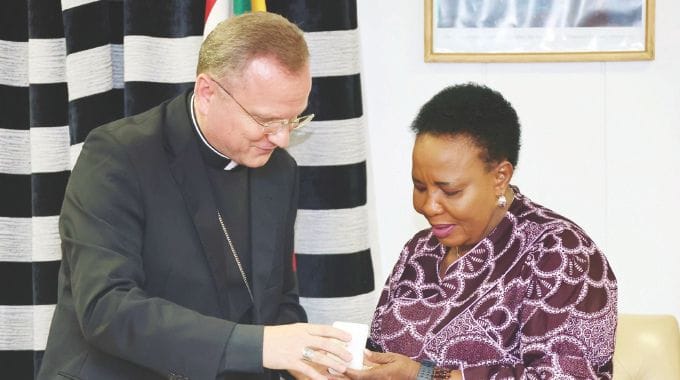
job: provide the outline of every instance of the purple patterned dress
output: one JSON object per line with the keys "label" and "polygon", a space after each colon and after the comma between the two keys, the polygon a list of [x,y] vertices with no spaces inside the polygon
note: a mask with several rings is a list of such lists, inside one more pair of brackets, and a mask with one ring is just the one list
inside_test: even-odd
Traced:
{"label": "purple patterned dress", "polygon": [[514,187],[516,195],[506,215],[491,233],[464,256],[449,267],[442,279],[436,271],[447,250],[428,229],[417,233],[405,246],[383,290],[371,327],[370,344],[384,351],[401,353],[416,360],[429,359],[443,367],[462,370],[466,379],[610,379],[612,375],[612,360],[617,319],[617,286],[615,277],[605,257],[581,228],[569,220],[529,200]]}

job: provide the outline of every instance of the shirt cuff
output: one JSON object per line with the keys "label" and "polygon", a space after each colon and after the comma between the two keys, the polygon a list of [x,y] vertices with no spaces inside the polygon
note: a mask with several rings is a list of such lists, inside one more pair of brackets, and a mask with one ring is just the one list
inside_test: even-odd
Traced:
{"label": "shirt cuff", "polygon": [[220,365],[220,373],[227,372],[236,372],[259,373],[264,372],[262,359],[263,351],[263,342],[264,326],[258,325],[237,324],[232,332],[226,345]]}

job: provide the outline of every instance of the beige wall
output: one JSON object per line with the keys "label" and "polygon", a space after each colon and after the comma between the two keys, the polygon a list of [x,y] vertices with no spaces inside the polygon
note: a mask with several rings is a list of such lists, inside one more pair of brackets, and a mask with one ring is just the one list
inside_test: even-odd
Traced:
{"label": "beige wall", "polygon": [[427,224],[411,207],[410,152],[413,137],[407,129],[419,106],[445,85],[470,81],[484,83],[502,92],[518,110],[523,127],[522,149],[514,182],[530,198],[565,215],[580,224],[606,253],[619,279],[620,288],[619,307],[623,313],[671,313],[680,319],[680,245],[675,242],[680,234],[680,25],[680,3],[673,0],[656,0],[656,59],[652,61],[628,62],[490,64],[423,63],[423,2],[414,0],[358,0],[358,9],[362,56],[362,76],[365,113],[369,145],[369,193],[372,246],[376,259],[376,281],[382,285],[405,241]]}

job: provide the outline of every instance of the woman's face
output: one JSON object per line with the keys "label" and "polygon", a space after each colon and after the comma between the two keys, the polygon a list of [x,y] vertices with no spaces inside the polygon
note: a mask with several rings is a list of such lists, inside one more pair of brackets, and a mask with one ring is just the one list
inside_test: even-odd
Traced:
{"label": "woman's face", "polygon": [[432,227],[432,231],[441,243],[449,247],[456,247],[460,246],[461,250],[468,249],[487,235],[503,217],[505,210],[498,207],[497,202],[499,194],[504,194],[512,172],[512,167],[507,161],[489,168],[481,158],[481,149],[465,136],[437,136],[429,134],[421,134],[416,139],[412,155],[413,201],[414,209],[427,218]]}

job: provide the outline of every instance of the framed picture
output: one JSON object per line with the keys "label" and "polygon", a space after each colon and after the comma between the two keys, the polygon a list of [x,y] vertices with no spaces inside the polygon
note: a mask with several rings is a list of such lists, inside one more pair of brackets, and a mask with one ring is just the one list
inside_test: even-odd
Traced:
{"label": "framed picture", "polygon": [[425,62],[504,62],[652,60],[654,57],[654,0],[425,0]]}

